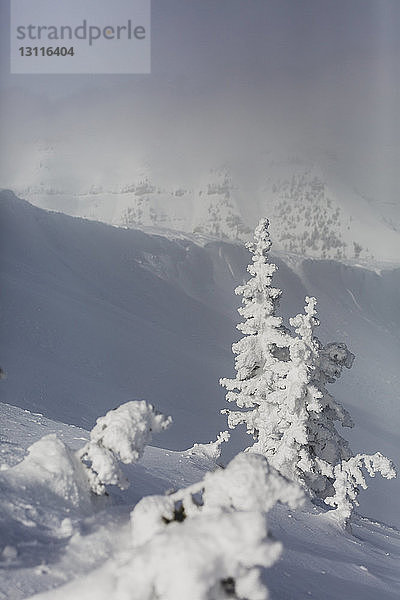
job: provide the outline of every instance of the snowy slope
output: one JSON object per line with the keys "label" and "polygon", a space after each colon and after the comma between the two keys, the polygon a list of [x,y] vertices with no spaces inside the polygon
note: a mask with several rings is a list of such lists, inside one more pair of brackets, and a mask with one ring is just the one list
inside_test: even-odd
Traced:
{"label": "snowy slope", "polygon": [[202,296],[213,284],[210,258],[194,244],[186,241],[175,243],[158,236],[149,236],[137,231],[127,231],[41,211],[5,193],[1,199],[2,246],[1,259],[2,305],[1,316],[1,356],[8,376],[0,392],[2,399],[18,406],[27,407],[63,421],[80,425],[92,424],[98,414],[129,399],[145,397],[167,414],[173,409],[178,428],[173,436],[167,433],[164,443],[177,447],[189,445],[206,430],[218,428],[224,419],[215,415],[215,392],[221,371],[229,368],[232,325],[228,318],[192,296]]}
{"label": "snowy slope", "polygon": [[[86,431],[49,420],[37,414],[1,403],[0,410],[2,425],[22,461],[15,465],[13,453],[2,453],[3,466],[0,472],[0,525],[2,552],[0,556],[0,599],[17,600],[39,593],[35,598],[62,600],[82,599],[95,600],[119,600],[115,593],[118,574],[131,553],[129,513],[135,503],[144,495],[161,493],[199,481],[213,465],[199,457],[148,447],[141,462],[125,470],[131,482],[130,489],[93,504],[70,509],[63,495],[45,494],[44,483],[47,476],[39,466],[23,458],[27,446],[43,436],[54,432],[71,447],[79,447],[87,436]],[[396,600],[400,591],[399,563],[400,555],[400,533],[388,526],[355,516],[351,532],[340,530],[324,511],[307,503],[303,508],[294,510],[278,504],[269,515],[270,530],[284,544],[283,554],[276,564],[263,572],[263,578],[271,593],[272,600],[304,600],[311,597],[332,600],[343,598],[374,600],[378,596],[384,600]],[[7,448],[11,448],[10,441],[2,440]]]}
{"label": "snowy slope", "polygon": [[[96,417],[110,408],[134,398],[144,398],[174,418],[175,426],[157,438],[156,444],[179,451],[195,442],[210,441],[226,424],[219,411],[224,405],[224,393],[217,380],[234,372],[230,345],[239,335],[236,329],[238,300],[232,289],[245,278],[248,253],[241,245],[203,239],[201,246],[188,236],[180,235],[175,239],[133,230],[126,230],[46,212],[3,192],[0,205],[2,226],[0,276],[2,289],[0,319],[0,363],[8,375],[0,386],[0,400],[56,420],[86,428],[91,427]],[[355,365],[331,390],[351,411],[357,428],[344,432],[356,451],[381,452],[397,461],[400,423],[398,411],[400,348],[400,272],[397,268],[377,271],[330,261],[304,260],[293,254],[278,253],[276,260],[280,267],[276,282],[283,289],[282,312],[289,316],[301,311],[306,292],[317,296],[322,323],[319,335],[323,341],[344,340],[356,355]],[[399,481],[384,482],[377,478],[361,498],[361,512],[392,525],[400,525],[398,506]],[[227,458],[243,446],[243,436],[235,432],[226,453]]]}
{"label": "snowy slope", "polygon": [[211,466],[202,459],[183,458],[179,453],[148,447],[140,465],[125,467],[125,471],[132,483],[131,487],[123,496],[116,493],[108,504],[101,497],[97,502],[90,504],[82,498],[79,507],[57,494],[55,486],[46,488],[47,462],[51,465],[52,456],[47,456],[46,463],[23,461],[27,448],[42,437],[53,433],[71,448],[77,449],[83,445],[89,434],[85,430],[52,421],[40,415],[1,403],[0,408],[0,417],[2,425],[0,483],[0,599],[15,600],[30,596],[37,591],[60,585],[72,578],[82,576],[116,553],[122,544],[127,544],[129,521],[129,508],[145,495],[163,493],[173,487],[181,487],[200,479]]}

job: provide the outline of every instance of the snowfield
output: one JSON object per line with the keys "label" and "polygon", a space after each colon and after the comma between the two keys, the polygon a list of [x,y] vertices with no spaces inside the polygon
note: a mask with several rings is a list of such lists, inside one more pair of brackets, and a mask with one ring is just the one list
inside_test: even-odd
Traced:
{"label": "snowfield", "polygon": [[[226,428],[226,419],[219,411],[227,406],[218,379],[233,376],[232,343],[240,338],[236,329],[238,300],[232,290],[245,280],[249,254],[242,244],[186,235],[164,235],[114,227],[45,211],[15,197],[11,192],[0,192],[2,232],[0,266],[2,293],[0,312],[0,364],[7,376],[0,384],[0,599],[15,600],[32,597],[60,600],[123,600],[134,597],[129,571],[140,567],[133,557],[139,554],[130,515],[144,498],[179,490],[224,473],[213,459],[215,447],[202,446]],[[296,507],[280,503],[265,508],[239,506],[237,514],[224,507],[202,508],[181,523],[177,520],[156,535],[167,552],[172,538],[165,531],[183,531],[202,546],[201,532],[225,523],[223,531],[239,531],[240,522],[260,523],[249,543],[265,553],[270,537],[259,538],[261,524],[281,545],[275,545],[276,562],[259,573],[273,600],[332,599],[394,600],[400,596],[399,478],[387,482],[378,476],[360,496],[360,506],[348,530],[341,529],[327,508],[307,502]],[[397,463],[399,454],[400,267],[385,268],[372,261],[364,266],[331,260],[303,259],[296,254],[281,251],[272,257],[280,268],[274,280],[283,291],[281,309],[286,318],[302,311],[306,294],[317,296],[321,325],[317,334],[322,341],[342,340],[356,356],[354,365],[334,386],[334,395],[350,412],[357,426],[344,434],[356,452],[381,452]],[[138,463],[120,467],[131,486],[124,491],[111,486],[108,496],[92,496],[76,452],[87,444],[96,418],[130,400],[146,400],[165,415],[171,415],[174,423],[156,436]],[[248,443],[245,432],[236,430],[221,444],[222,456],[216,462],[225,465]],[[237,565],[237,581],[256,590],[256,575],[246,576],[244,555]],[[170,591],[175,600],[188,598],[182,574],[182,592]],[[224,587],[226,598],[233,597],[228,579]],[[164,573],[156,574],[162,587]]]}
{"label": "snowfield", "polygon": [[[119,574],[123,572],[132,552],[132,543],[129,512],[142,497],[183,487],[197,482],[216,465],[201,457],[147,446],[142,462],[124,469],[131,483],[130,489],[78,508],[67,504],[65,496],[38,493],[46,481],[45,474],[48,467],[48,454],[43,454],[34,467],[27,458],[15,466],[0,472],[1,497],[0,506],[1,537],[3,548],[1,558],[0,598],[12,600],[29,597],[63,600],[78,598],[86,600],[124,599],[129,596],[115,592]],[[271,597],[283,600],[317,598],[337,599],[344,598],[374,600],[378,596],[385,600],[394,600],[400,593],[399,561],[400,557],[400,534],[398,530],[378,522],[359,516],[354,517],[351,532],[341,530],[327,512],[307,502],[302,508],[292,509],[280,503],[271,510],[268,518],[270,531],[283,545],[283,553],[276,564],[262,572],[262,578],[269,590]],[[27,444],[53,433],[70,446],[76,448],[87,439],[89,433],[78,428],[55,422],[21,409],[1,404],[2,431],[8,434],[3,443],[3,465],[14,462],[14,450],[22,459]],[[46,487],[50,490],[57,484],[54,478]],[[28,442],[25,435],[27,430],[31,433]]]}

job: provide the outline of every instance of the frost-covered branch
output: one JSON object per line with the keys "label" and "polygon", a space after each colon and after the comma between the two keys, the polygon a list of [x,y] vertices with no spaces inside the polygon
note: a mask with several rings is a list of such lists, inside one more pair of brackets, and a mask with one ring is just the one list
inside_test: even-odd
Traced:
{"label": "frost-covered branch", "polygon": [[378,452],[373,455],[359,454],[348,459],[335,466],[332,473],[333,481],[334,495],[325,499],[326,503],[336,508],[336,514],[340,522],[345,524],[351,515],[354,506],[358,506],[357,498],[360,488],[367,489],[367,485],[364,474],[362,469],[364,468],[372,478],[376,473],[380,473],[384,478],[389,479],[396,477],[396,472],[393,463],[387,458]]}

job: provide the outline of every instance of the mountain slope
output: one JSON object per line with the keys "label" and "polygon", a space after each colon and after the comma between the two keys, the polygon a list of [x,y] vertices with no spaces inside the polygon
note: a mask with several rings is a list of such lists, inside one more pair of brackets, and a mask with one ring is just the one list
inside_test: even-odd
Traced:
{"label": "mountain slope", "polygon": [[80,425],[92,424],[99,412],[135,397],[146,397],[165,412],[170,412],[173,405],[180,438],[164,440],[177,446],[188,445],[205,429],[215,405],[216,383],[222,369],[227,369],[230,361],[231,324],[227,318],[186,293],[161,275],[164,268],[171,279],[182,276],[188,286],[212,285],[209,260],[191,243],[174,243],[164,238],[114,228],[44,212],[5,193],[1,199],[2,242],[1,279],[3,291],[1,317],[1,351],[8,376],[0,392],[3,399],[22,407],[27,406],[63,421]]}
{"label": "mountain slope", "polygon": [[[0,385],[0,400],[79,427],[91,427],[96,417],[113,407],[132,398],[145,398],[166,414],[172,414],[175,425],[156,440],[159,445],[177,450],[212,439],[227,423],[219,411],[224,405],[224,393],[218,384],[219,378],[233,374],[232,342],[240,336],[236,329],[238,300],[232,289],[245,278],[248,253],[241,245],[203,239],[201,246],[184,234],[172,239],[139,231],[120,229],[63,215],[45,212],[3,191],[0,200],[2,230],[0,270],[2,293],[0,316],[0,363],[8,375]],[[380,451],[397,461],[400,421],[398,412],[400,347],[400,272],[397,268],[378,272],[333,261],[304,260],[292,254],[280,253],[275,257],[279,268],[275,282],[284,290],[281,306],[284,316],[300,313],[307,292],[318,297],[321,320],[319,335],[323,341],[345,341],[357,357],[353,367],[331,390],[353,414],[357,428],[343,432],[357,451]],[[400,525],[397,502],[400,480],[388,482],[377,479],[361,497],[361,511],[389,524]],[[243,447],[245,436],[235,431],[226,456]]]}

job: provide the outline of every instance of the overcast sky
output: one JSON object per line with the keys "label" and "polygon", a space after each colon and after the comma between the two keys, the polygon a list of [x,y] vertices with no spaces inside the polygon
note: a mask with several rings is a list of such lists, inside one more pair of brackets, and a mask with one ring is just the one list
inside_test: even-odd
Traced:
{"label": "overcast sky", "polygon": [[232,161],[249,163],[262,152],[287,152],[337,155],[342,165],[343,173],[367,191],[395,200],[398,193],[397,173],[399,169],[400,0],[152,0],[152,73],[148,75],[47,75],[9,75],[8,1],[1,0],[0,118],[2,177],[11,182],[29,170],[27,154],[32,144],[44,139],[64,146],[55,167],[66,182],[72,173],[95,179],[104,175],[105,166],[110,166],[110,177],[126,179],[136,164],[149,159],[164,176],[177,180],[181,171],[189,178],[212,163]]}

